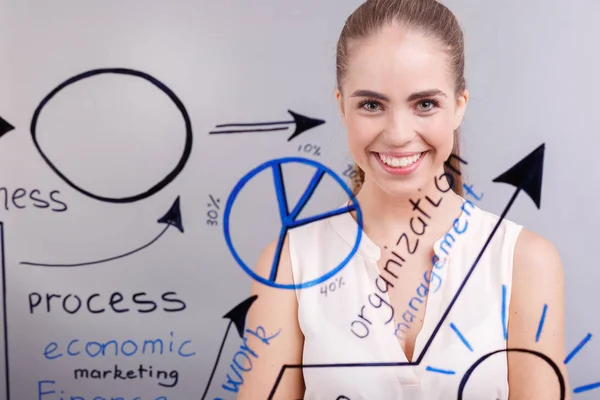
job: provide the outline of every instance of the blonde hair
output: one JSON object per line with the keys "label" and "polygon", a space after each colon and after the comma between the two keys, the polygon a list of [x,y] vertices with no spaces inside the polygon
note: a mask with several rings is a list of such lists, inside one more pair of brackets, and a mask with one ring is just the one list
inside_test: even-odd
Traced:
{"label": "blonde hair", "polygon": [[[455,84],[455,95],[462,93],[466,87],[466,82],[464,76],[464,41],[462,29],[453,13],[445,6],[435,0],[367,0],[349,16],[342,30],[337,44],[336,59],[336,76],[338,88],[341,92],[342,82],[347,72],[350,53],[349,42],[366,38],[384,26],[394,23],[400,24],[411,30],[415,30],[433,37],[442,43],[449,56],[449,65]],[[460,170],[460,164],[456,157],[450,157],[444,166],[444,171],[454,179],[449,179],[453,190],[459,195],[463,196],[462,181]],[[352,185],[352,191],[356,196],[364,180],[364,173],[358,165],[354,164],[354,169],[357,173]],[[454,142],[452,150],[452,154],[460,157],[460,131],[456,129],[453,135]]]}

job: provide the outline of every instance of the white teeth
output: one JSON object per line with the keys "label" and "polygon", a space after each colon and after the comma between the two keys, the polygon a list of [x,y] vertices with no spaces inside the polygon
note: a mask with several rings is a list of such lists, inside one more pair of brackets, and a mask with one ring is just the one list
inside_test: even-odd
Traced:
{"label": "white teeth", "polygon": [[397,158],[380,154],[379,153],[380,158],[384,163],[393,167],[400,167],[404,168],[414,163],[421,157],[422,153],[419,153],[412,156],[408,157]]}

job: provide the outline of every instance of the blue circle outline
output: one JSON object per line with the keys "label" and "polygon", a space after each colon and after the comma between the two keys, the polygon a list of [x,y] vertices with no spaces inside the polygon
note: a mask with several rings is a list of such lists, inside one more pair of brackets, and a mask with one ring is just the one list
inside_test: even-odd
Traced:
{"label": "blue circle outline", "polygon": [[[359,204],[351,190],[346,184],[334,171],[322,164],[313,160],[299,157],[285,157],[267,161],[254,168],[240,179],[231,192],[228,198],[223,215],[223,226],[225,239],[228,247],[233,257],[242,269],[254,279],[268,286],[283,289],[303,289],[311,287],[327,280],[340,271],[345,267],[358,250],[361,241],[363,228],[363,221],[362,212]],[[312,280],[298,284],[280,284],[269,280],[255,273],[252,269],[247,266],[235,250],[231,238],[229,230],[230,215],[231,209],[237,196],[244,186],[256,175],[266,169],[275,166],[291,162],[295,162],[312,166],[327,173],[333,177],[349,196],[354,206],[357,213],[357,236],[354,246],[346,258],[336,267],[322,276]]]}

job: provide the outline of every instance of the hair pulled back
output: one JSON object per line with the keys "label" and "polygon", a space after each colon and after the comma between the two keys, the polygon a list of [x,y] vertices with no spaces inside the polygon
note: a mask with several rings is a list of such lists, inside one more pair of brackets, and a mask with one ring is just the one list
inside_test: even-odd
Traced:
{"label": "hair pulled back", "polygon": [[[462,30],[454,14],[445,6],[435,0],[367,0],[349,16],[342,30],[337,44],[336,59],[336,76],[338,88],[341,92],[343,81],[347,73],[349,61],[354,44],[368,37],[385,26],[396,23],[410,30],[419,32],[438,41],[446,51],[449,57],[449,67],[455,83],[455,95],[462,93],[466,87],[464,75],[464,42]],[[460,172],[460,163],[455,157],[451,157],[444,166],[445,172],[454,178],[450,180],[453,190],[460,195],[463,194]],[[357,178],[353,181],[352,190],[356,196],[364,180],[364,172],[354,163]],[[453,154],[460,157],[459,148],[459,129],[455,129],[454,134]],[[459,173],[454,174],[448,163]]]}

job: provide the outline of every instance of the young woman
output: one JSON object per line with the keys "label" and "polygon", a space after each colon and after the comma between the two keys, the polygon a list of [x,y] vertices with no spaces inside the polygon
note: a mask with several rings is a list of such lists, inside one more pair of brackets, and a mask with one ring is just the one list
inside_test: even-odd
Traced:
{"label": "young woman", "polygon": [[[244,343],[254,352],[251,372],[244,373],[238,399],[268,399],[283,364],[419,363],[414,365],[378,366],[335,366],[286,369],[272,399],[456,400],[461,386],[462,399],[561,399],[559,380],[553,364],[558,367],[568,393],[563,336],[563,281],[561,261],[554,246],[542,237],[504,219],[444,322],[429,341],[499,217],[476,207],[483,193],[461,181],[458,130],[469,100],[464,77],[464,48],[462,31],[453,13],[435,0],[367,0],[348,18],[338,41],[336,97],[361,182],[354,188],[364,221],[362,241],[354,257],[328,284],[334,281],[335,291],[324,294],[320,285],[295,291],[276,289],[254,282],[253,292],[259,296],[248,316],[248,326],[262,326],[262,336],[249,335]],[[290,230],[283,247],[277,278],[283,282],[300,282],[333,269],[351,250],[357,230],[357,216],[353,211]],[[274,241],[262,254],[256,266],[257,274],[268,275],[278,246]],[[484,356],[499,351],[485,359],[468,375],[469,368]],[[538,353],[507,351],[514,348],[531,350]],[[544,316],[543,330],[538,332],[542,312]]]}

